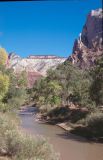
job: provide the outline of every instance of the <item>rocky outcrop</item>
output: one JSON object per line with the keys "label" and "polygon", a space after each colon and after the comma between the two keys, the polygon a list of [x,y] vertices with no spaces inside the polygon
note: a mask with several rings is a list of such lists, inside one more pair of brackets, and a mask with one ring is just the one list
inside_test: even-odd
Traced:
{"label": "rocky outcrop", "polygon": [[9,54],[9,62],[8,66],[12,68],[13,68],[16,73],[19,72],[21,72],[25,70],[25,71],[30,72],[39,72],[40,74],[45,76],[47,72],[47,70],[51,68],[54,69],[55,69],[58,64],[63,63],[66,59],[66,58],[54,56],[50,55],[52,56],[43,55],[41,56],[39,55],[35,56],[34,54],[34,56],[30,56],[27,58],[22,58],[14,53],[10,53],[12,54]]}
{"label": "rocky outcrop", "polygon": [[64,62],[66,59],[66,58],[54,56],[55,55],[32,55],[26,58],[22,58],[14,53],[10,53],[8,59],[8,67],[13,68],[14,72],[17,74],[23,72],[21,71],[26,71],[28,76],[28,82],[29,82],[28,86],[31,87],[33,86],[34,82],[38,79],[43,76],[46,76],[47,70],[51,68],[54,69],[55,69],[58,64],[59,66],[59,64]]}
{"label": "rocky outcrop", "polygon": [[73,62],[72,63],[81,68],[84,69],[84,68],[88,68],[94,65],[95,64],[95,60],[102,56],[103,54],[103,11],[102,9],[98,9],[96,10],[92,10],[88,16],[85,24],[83,28],[82,33],[80,33],[79,38],[75,40],[74,44],[73,49],[72,55],[67,59]]}

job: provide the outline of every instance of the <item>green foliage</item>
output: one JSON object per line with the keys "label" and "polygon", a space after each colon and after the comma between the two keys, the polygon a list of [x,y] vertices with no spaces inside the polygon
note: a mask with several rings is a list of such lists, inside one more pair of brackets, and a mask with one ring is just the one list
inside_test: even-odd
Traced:
{"label": "green foliage", "polygon": [[43,106],[48,104],[52,106],[50,107],[60,106],[64,106],[68,105],[68,107],[71,103],[71,102],[82,107],[86,107],[91,108],[89,107],[94,106],[94,104],[91,99],[90,94],[90,89],[92,81],[92,79],[89,73],[90,72],[80,70],[72,65],[69,61],[66,62],[60,65],[55,69],[57,70],[48,70],[47,75],[47,77],[40,80],[35,84],[33,89],[32,91],[32,95],[34,99],[34,100],[39,106],[42,105],[44,105]]}
{"label": "green foliage", "polygon": [[9,108],[7,109],[17,109],[18,108],[25,103],[27,97],[26,90],[25,88],[18,88],[11,86],[9,89],[9,90],[5,97],[4,102],[8,104]]}
{"label": "green foliage", "polygon": [[98,60],[95,68],[92,72],[94,73],[92,73],[93,75],[93,82],[91,86],[91,96],[93,101],[95,101],[96,105],[101,105],[99,106],[103,105],[103,59],[102,57],[99,61]]}
{"label": "green foliage", "polygon": [[39,106],[39,109],[42,114],[48,113],[48,112],[52,110],[51,104],[44,104],[43,106],[43,104]]}
{"label": "green foliage", "polygon": [[4,48],[0,48],[0,65],[5,65],[7,61],[8,57],[6,50]]}
{"label": "green foliage", "polygon": [[52,105],[56,105],[60,104],[60,97],[59,96],[62,88],[61,87],[57,81],[51,81],[47,83],[47,93],[48,91],[47,99],[47,103],[50,103]]}
{"label": "green foliage", "polygon": [[47,114],[47,118],[48,116],[50,120],[55,123],[58,122],[62,122],[68,119],[70,113],[68,108],[64,107],[54,107],[54,108],[48,111]]}
{"label": "green foliage", "polygon": [[7,92],[9,87],[9,77],[6,75],[0,72],[0,99],[1,101]]}
{"label": "green foliage", "polygon": [[96,137],[103,137],[103,126],[102,128],[103,124],[103,113],[99,111],[95,111],[97,112],[94,112],[90,114],[85,118],[84,123],[86,126],[91,132],[92,138],[93,136]]}
{"label": "green foliage", "polygon": [[5,112],[10,109],[10,105],[9,107],[7,103],[0,102],[0,112]]}
{"label": "green foliage", "polygon": [[17,76],[17,75],[14,74],[12,69],[7,69],[3,63],[1,63],[0,66],[0,111],[4,111],[3,112],[13,109],[16,109],[22,105],[23,104],[24,104],[27,97],[26,91],[27,83],[27,77],[25,72],[22,72],[19,79]]}
{"label": "green foliage", "polygon": [[64,64],[58,66],[56,70],[56,74],[57,72],[55,79],[57,79],[61,85],[62,86],[62,90],[61,95],[62,101],[64,105],[69,105],[71,101],[74,103],[78,103],[80,105],[84,107],[85,106],[86,106],[90,99],[89,90],[91,83],[91,79],[89,73],[85,71],[84,72],[75,67],[69,62],[65,62]]}
{"label": "green foliage", "polygon": [[44,78],[46,79],[42,79],[38,81],[35,85],[33,89],[33,97],[35,101],[38,105],[51,105],[51,107],[54,105],[59,105],[61,103],[60,94],[60,93],[62,89],[58,81],[54,80],[55,81],[49,81],[48,78]]}
{"label": "green foliage", "polygon": [[24,71],[23,70],[17,79],[18,81],[17,80],[17,85],[20,87],[27,87],[27,73]]}
{"label": "green foliage", "polygon": [[95,104],[92,100],[90,94],[90,90],[92,82],[92,78],[89,73],[90,72],[84,71],[83,74],[81,70],[81,76],[76,80],[73,89],[74,87],[73,97],[75,102],[78,103],[79,106],[84,107],[88,107],[86,108],[90,109],[94,107],[95,109]]}
{"label": "green foliage", "polygon": [[66,121],[73,124],[74,123],[79,123],[81,119],[83,119],[87,116],[88,112],[89,111],[84,111],[81,109],[71,109],[67,107],[56,107],[47,112],[47,116],[50,121],[56,123],[60,122],[64,122]]}

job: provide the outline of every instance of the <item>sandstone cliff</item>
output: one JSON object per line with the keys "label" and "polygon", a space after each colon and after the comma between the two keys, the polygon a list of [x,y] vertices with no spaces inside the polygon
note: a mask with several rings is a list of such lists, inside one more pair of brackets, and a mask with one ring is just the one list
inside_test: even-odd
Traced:
{"label": "sandstone cliff", "polygon": [[67,59],[73,62],[72,63],[78,66],[83,69],[86,68],[88,68],[94,65],[95,64],[95,60],[99,58],[102,54],[103,56],[103,11],[102,9],[98,9],[96,10],[92,10],[88,16],[87,15],[87,19],[82,31],[82,33],[80,33],[80,35],[78,39],[76,39],[74,43],[72,55]]}
{"label": "sandstone cliff", "polygon": [[43,76],[46,76],[47,70],[51,68],[54,69],[55,69],[58,64],[63,63],[66,59],[66,58],[54,56],[53,55],[49,56],[51,55],[36,55],[38,56],[33,55],[26,58],[22,58],[14,53],[10,53],[12,54],[9,54],[8,63],[8,67],[13,68],[14,72],[17,74],[23,72],[21,71],[26,71],[26,72],[28,76],[28,82],[29,82],[28,86],[31,87],[32,87],[35,81],[36,80]]}
{"label": "sandstone cliff", "polygon": [[41,55],[43,56],[36,55],[38,56],[33,55],[35,56],[30,56],[27,58],[22,58],[14,53],[11,53],[9,56],[9,67],[13,68],[16,73],[26,70],[25,71],[29,72],[27,71],[32,72],[39,72],[40,74],[45,76],[48,69],[53,68],[51,69],[55,69],[58,64],[63,63],[66,59],[66,58],[54,56],[50,55],[52,56],[47,56],[43,55],[45,56]]}

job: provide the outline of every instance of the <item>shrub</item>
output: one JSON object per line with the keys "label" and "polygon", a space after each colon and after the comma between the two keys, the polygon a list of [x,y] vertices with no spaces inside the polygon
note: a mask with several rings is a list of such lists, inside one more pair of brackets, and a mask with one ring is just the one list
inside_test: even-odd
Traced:
{"label": "shrub", "polygon": [[87,116],[88,112],[89,111],[85,110],[84,111],[80,109],[74,110],[76,109],[72,110],[69,118],[72,123],[77,123],[77,124],[81,122],[82,120],[83,122],[83,119]]}
{"label": "shrub", "polygon": [[5,103],[0,102],[0,112],[5,112],[9,109],[7,104]]}
{"label": "shrub", "polygon": [[9,105],[11,109],[17,109],[23,104],[23,100],[21,98],[15,97],[8,100],[8,105]]}
{"label": "shrub", "polygon": [[57,160],[59,159],[57,155],[58,154],[55,154],[53,149],[51,145],[49,145],[46,139],[42,137],[32,137],[29,135],[23,134],[20,130],[20,129],[17,124],[16,121],[11,119],[10,116],[8,116],[4,114],[0,114],[0,154],[1,156],[6,155],[12,159],[15,160],[37,160],[35,159],[43,160],[41,159],[48,160]]}
{"label": "shrub", "polygon": [[47,118],[48,116],[50,120],[55,123],[64,121],[64,120],[68,119],[68,118],[70,114],[70,112],[68,108],[64,107],[56,107],[52,108],[48,113],[47,111]]}
{"label": "shrub", "polygon": [[52,109],[50,104],[44,104],[46,105],[41,105],[39,108],[40,112],[44,114],[45,113],[47,113]]}
{"label": "shrub", "polygon": [[85,123],[87,127],[91,130],[94,136],[96,136],[103,137],[103,113],[101,112],[94,112],[96,113],[92,113],[87,116],[85,120]]}
{"label": "shrub", "polygon": [[0,72],[0,100],[2,100],[7,92],[8,92],[9,84],[9,77],[6,75]]}
{"label": "shrub", "polygon": [[7,61],[8,56],[6,50],[5,49],[0,47],[0,63],[1,65],[5,65]]}
{"label": "shrub", "polygon": [[7,109],[10,110],[17,109],[22,105],[26,102],[25,101],[27,98],[26,90],[23,88],[18,88],[13,87],[9,88],[9,91],[5,97],[3,101],[4,101],[5,104],[7,104]]}

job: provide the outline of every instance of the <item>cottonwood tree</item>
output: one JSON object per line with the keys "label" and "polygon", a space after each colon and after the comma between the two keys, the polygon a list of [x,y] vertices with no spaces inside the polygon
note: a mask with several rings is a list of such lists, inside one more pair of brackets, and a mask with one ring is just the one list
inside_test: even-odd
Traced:
{"label": "cottonwood tree", "polygon": [[6,50],[4,48],[0,48],[0,65],[5,65],[7,61],[8,57]]}

